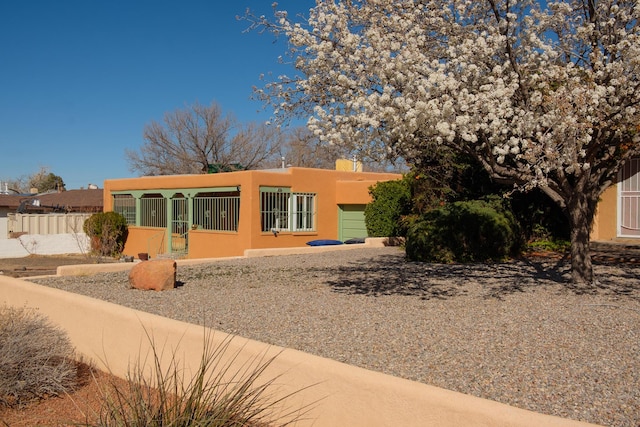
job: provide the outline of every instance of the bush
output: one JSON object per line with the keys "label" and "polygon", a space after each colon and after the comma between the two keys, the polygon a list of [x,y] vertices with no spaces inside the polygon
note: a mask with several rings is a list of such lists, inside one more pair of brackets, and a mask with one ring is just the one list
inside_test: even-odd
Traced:
{"label": "bush", "polygon": [[121,214],[114,212],[102,212],[94,214],[86,220],[83,226],[84,231],[90,239],[92,252],[101,256],[108,256],[117,257],[122,251],[127,235],[127,223],[125,218]]}
{"label": "bush", "polygon": [[560,252],[560,253],[567,252],[570,248],[571,244],[568,240],[544,239],[537,239],[527,243],[526,248],[529,251],[543,251]]}
{"label": "bush", "polygon": [[518,225],[513,215],[502,200],[494,197],[483,200],[462,201],[449,204],[441,208],[430,211],[414,220],[408,226],[406,245],[407,258],[414,261],[422,261],[448,263],[453,262],[472,262],[504,259],[519,252],[522,246],[519,237]]}
{"label": "bush", "polygon": [[204,354],[193,379],[187,379],[184,367],[173,352],[166,369],[162,368],[161,351],[150,336],[152,366],[147,366],[145,361],[139,362],[130,369],[125,382],[112,382],[103,393],[103,403],[97,426],[147,426],[151,427],[174,426],[210,426],[214,427],[287,425],[298,422],[310,407],[293,409],[286,408],[284,404],[291,395],[276,400],[270,399],[269,392],[278,378],[264,380],[263,375],[274,359],[258,356],[240,364],[239,369],[231,366],[238,361],[240,351],[228,355],[232,336],[217,345],[212,344],[210,335],[205,334]]}
{"label": "bush", "polygon": [[364,214],[367,231],[370,237],[393,237],[404,236],[406,232],[401,226],[401,218],[411,212],[411,192],[407,180],[403,180],[387,181],[378,183],[369,189],[372,200],[365,208]]}
{"label": "bush", "polygon": [[526,193],[516,193],[511,196],[511,203],[512,209],[521,226],[522,236],[523,240],[535,244],[539,241],[542,246],[546,244],[541,242],[564,242],[570,240],[570,229],[568,219],[559,206],[552,201],[538,189],[533,189]]}
{"label": "bush", "polygon": [[51,396],[57,396],[75,389],[78,384],[77,365],[74,359],[74,351],[64,331],[52,326],[43,315],[25,308],[18,309],[6,306],[0,306],[0,405],[12,407],[19,407],[36,400]]}

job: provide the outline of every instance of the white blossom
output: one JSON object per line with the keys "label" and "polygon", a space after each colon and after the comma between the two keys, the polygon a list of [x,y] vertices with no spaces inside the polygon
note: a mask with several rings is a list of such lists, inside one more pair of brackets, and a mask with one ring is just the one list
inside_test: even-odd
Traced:
{"label": "white blossom", "polygon": [[[278,12],[276,22],[263,24],[287,36],[298,75],[294,77],[282,76],[256,92],[258,97],[272,104],[280,117],[298,114],[307,117],[310,130],[327,141],[373,155],[402,155],[410,162],[413,154],[436,149],[442,144],[474,154],[494,176],[510,180],[521,188],[539,187],[563,207],[569,204],[578,187],[594,200],[614,179],[622,163],[629,157],[640,155],[640,31],[640,1],[600,0],[592,3],[579,0],[492,2],[485,0],[338,0],[316,2],[306,21]],[[366,128],[368,139],[360,137]]]}

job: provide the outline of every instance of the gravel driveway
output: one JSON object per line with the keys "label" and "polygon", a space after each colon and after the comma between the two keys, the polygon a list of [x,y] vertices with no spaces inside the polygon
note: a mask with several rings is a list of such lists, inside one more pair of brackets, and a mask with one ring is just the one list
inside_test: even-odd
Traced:
{"label": "gravel driveway", "polygon": [[212,263],[178,268],[178,288],[164,292],[141,291],[128,288],[126,273],[102,274],[90,277],[60,277],[33,280],[38,283],[92,296],[122,305],[213,328],[281,346],[293,348],[351,364],[544,413],[605,425],[640,427],[640,270],[635,258],[624,260],[603,258],[595,264],[600,283],[594,288],[579,288],[568,284],[569,272],[566,258],[529,258],[505,263],[466,265],[443,265],[405,262],[403,252],[396,248],[360,248],[351,250],[313,254],[216,261]]}

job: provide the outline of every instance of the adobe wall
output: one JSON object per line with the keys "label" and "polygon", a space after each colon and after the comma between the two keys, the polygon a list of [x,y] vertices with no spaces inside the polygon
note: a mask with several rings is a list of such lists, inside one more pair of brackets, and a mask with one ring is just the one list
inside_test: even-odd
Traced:
{"label": "adobe wall", "polygon": [[617,193],[617,183],[607,188],[601,197],[598,205],[591,235],[591,241],[603,241],[616,239],[617,235],[617,212],[618,208]]}
{"label": "adobe wall", "polygon": [[374,182],[400,179],[403,175],[392,173],[358,172],[291,167],[287,169],[267,171],[261,170],[243,171],[217,174],[177,175],[115,179],[105,180],[104,185],[103,199],[104,211],[112,211],[112,204],[111,191],[142,190],[181,188],[196,188],[238,185],[244,187],[251,185],[308,187],[320,190],[329,186],[333,187],[336,182],[364,182],[370,185]]}
{"label": "adobe wall", "polygon": [[[360,181],[338,181],[336,184],[336,204],[340,205],[343,204],[366,204],[370,203],[371,199],[369,192],[370,187],[374,186],[379,181],[365,180]],[[391,180],[400,179],[400,174],[397,177]]]}
{"label": "adobe wall", "polygon": [[[499,427],[581,427],[589,424],[527,411],[502,404],[359,368],[290,349],[284,349],[235,336],[231,342],[226,361],[240,368],[242,364],[260,357],[276,357],[262,377],[265,381],[281,375],[277,380],[278,387],[271,390],[273,399],[304,389],[287,401],[291,409],[314,404],[305,419],[295,425],[320,427],[349,426],[356,427],[397,426],[445,427],[470,426]],[[185,367],[185,372],[193,372],[200,362],[205,331],[202,327],[173,320],[72,293],[37,285],[23,280],[0,276],[0,303],[18,307],[33,307],[67,332],[79,354],[93,361],[99,369],[107,367],[115,374],[124,377],[136,360],[144,359],[150,352],[150,339],[167,355],[174,355]],[[229,335],[212,330],[214,345],[225,340]]]}
{"label": "adobe wall", "polygon": [[[111,191],[125,191],[171,189],[202,189],[214,187],[239,187],[241,200],[239,228],[237,233],[219,232],[208,230],[190,230],[188,259],[243,255],[245,249],[304,247],[308,241],[318,239],[338,239],[338,204],[365,204],[370,202],[369,187],[380,181],[400,179],[402,175],[390,173],[340,171],[297,167],[285,169],[244,171],[215,174],[162,176],[107,180],[104,184],[104,209],[109,212],[112,208]],[[317,193],[315,231],[281,231],[275,234],[262,231],[260,212],[260,186],[279,187],[289,187],[296,192]],[[123,253],[135,257],[138,253],[147,252],[153,257],[162,251],[157,243],[167,241],[154,237],[160,229],[130,226]]]}

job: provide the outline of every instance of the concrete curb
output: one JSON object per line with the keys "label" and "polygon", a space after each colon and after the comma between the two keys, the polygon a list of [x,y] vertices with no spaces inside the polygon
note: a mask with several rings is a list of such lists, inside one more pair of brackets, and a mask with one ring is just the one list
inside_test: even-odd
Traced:
{"label": "concrete curb", "polygon": [[[244,256],[216,258],[180,259],[176,260],[178,266],[194,265],[219,261],[227,259],[247,258],[299,254],[303,254],[356,249],[365,247],[370,248],[382,247],[387,246],[387,238],[367,238],[364,244],[354,244],[334,245],[311,247],[272,248],[258,249],[248,249],[244,251]],[[56,276],[79,276],[110,272],[129,271],[138,261],[132,262],[109,263],[99,264],[85,264],[58,266]]]}

